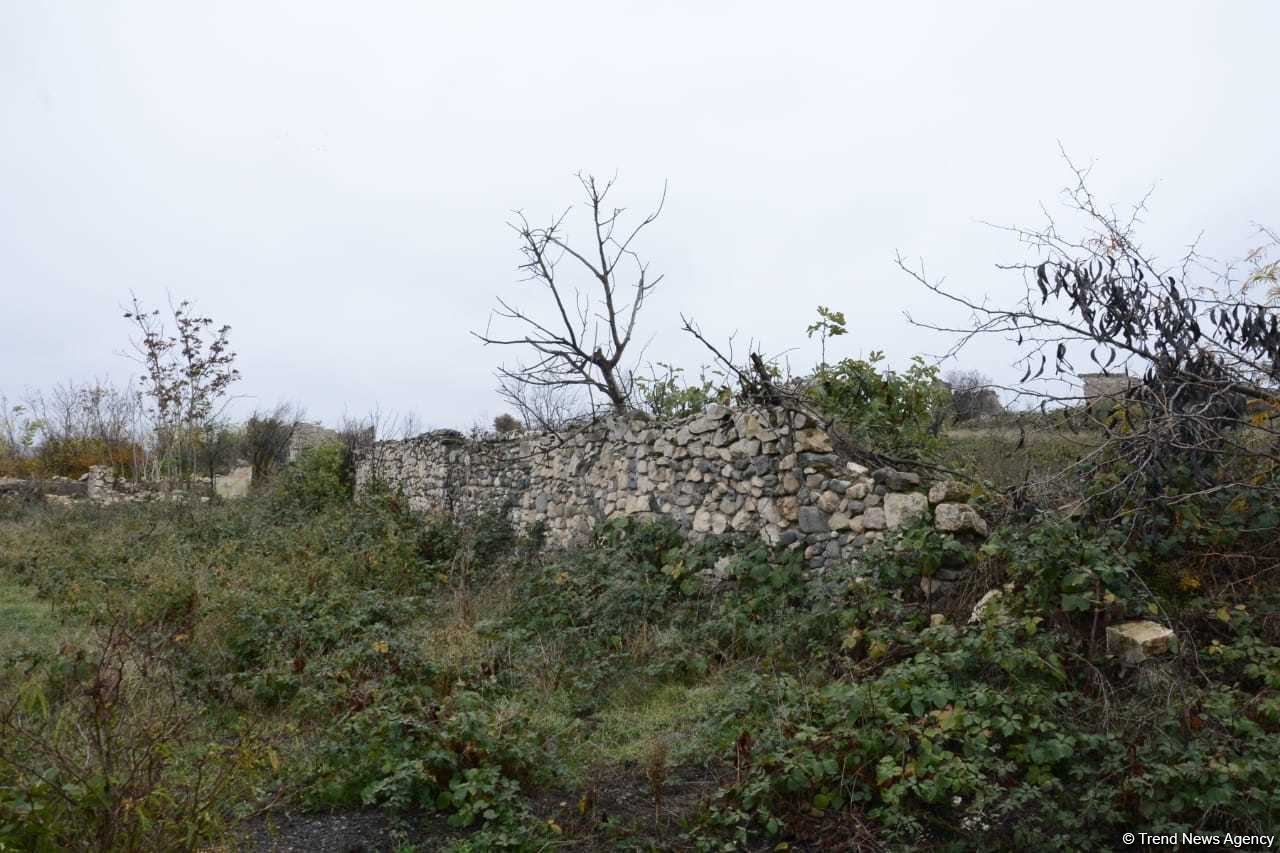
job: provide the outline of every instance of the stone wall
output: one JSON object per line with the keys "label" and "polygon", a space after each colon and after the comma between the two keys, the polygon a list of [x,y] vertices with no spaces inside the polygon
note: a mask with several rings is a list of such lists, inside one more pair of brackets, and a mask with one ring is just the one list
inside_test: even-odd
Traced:
{"label": "stone wall", "polygon": [[[558,438],[537,432],[469,439],[454,431],[437,431],[410,440],[378,442],[357,456],[356,481],[358,493],[378,481],[406,495],[415,510],[459,516],[484,512],[504,512],[522,529],[541,522],[552,545],[569,545],[583,540],[602,519],[668,517],[695,536],[737,533],[760,537],[773,544],[802,549],[811,568],[853,558],[865,545],[915,517],[932,513],[918,475],[885,468],[874,472],[835,453],[830,436],[802,415],[780,411],[737,412],[712,404],[702,415],[662,425],[638,416],[607,418]],[[964,504],[939,513],[939,522],[975,532],[982,521]],[[956,500],[944,487],[938,500]]]}
{"label": "stone wall", "polygon": [[299,422],[293,427],[287,448],[286,458],[288,462],[294,462],[306,451],[329,444],[342,443],[342,437],[337,431],[329,429],[318,423]]}
{"label": "stone wall", "polygon": [[1088,373],[1079,375],[1083,385],[1083,395],[1088,403],[1093,403],[1108,399],[1115,400],[1123,397],[1126,392],[1141,381],[1135,377],[1119,374]]}

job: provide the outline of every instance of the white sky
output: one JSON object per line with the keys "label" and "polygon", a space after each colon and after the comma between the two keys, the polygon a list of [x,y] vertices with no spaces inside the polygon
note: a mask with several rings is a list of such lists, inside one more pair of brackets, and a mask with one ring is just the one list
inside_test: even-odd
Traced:
{"label": "white sky", "polygon": [[[1202,230],[1208,251],[1238,252],[1256,222],[1280,221],[1277,169],[1280,2],[883,3],[609,3],[45,2],[3,1],[0,9],[0,389],[11,396],[65,379],[131,375],[122,305],[132,290],[149,303],[194,296],[205,313],[232,325],[245,409],[294,399],[316,418],[413,409],[430,425],[465,426],[501,412],[491,371],[508,353],[481,346],[467,331],[483,328],[496,294],[536,305],[517,280],[517,240],[504,224],[514,207],[540,221],[580,198],[573,172],[619,173],[616,201],[639,212],[670,182],[668,206],[639,248],[667,278],[642,320],[651,358],[696,367],[703,354],[678,331],[678,312],[694,314],[710,334],[752,336],[808,367],[816,350],[803,339],[818,303],[844,310],[851,324],[834,355],[887,351],[893,364],[943,345],[905,323],[903,311],[944,318],[945,308],[892,266],[899,248],[974,297],[1018,288],[994,263],[1022,257],[1018,245],[979,221],[1032,225],[1068,179],[1057,146],[1095,165],[1094,189],[1107,200],[1128,205],[1155,184],[1145,243],[1172,257]],[[1013,352],[993,344],[972,351],[963,363],[1009,381]]]}

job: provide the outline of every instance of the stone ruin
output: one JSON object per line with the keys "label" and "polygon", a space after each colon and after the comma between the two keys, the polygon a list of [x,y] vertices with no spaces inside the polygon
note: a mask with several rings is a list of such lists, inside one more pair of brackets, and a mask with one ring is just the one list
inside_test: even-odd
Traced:
{"label": "stone ruin", "polygon": [[1086,403],[1091,405],[1104,402],[1117,402],[1124,398],[1125,394],[1131,389],[1140,383],[1140,379],[1126,374],[1092,373],[1086,373],[1078,376],[1082,383],[1082,394]]}
{"label": "stone ruin", "polygon": [[292,426],[286,451],[286,461],[290,463],[297,461],[307,451],[331,444],[340,444],[343,440],[341,434],[318,423],[298,422]]}
{"label": "stone ruin", "polygon": [[[209,490],[208,481],[200,480],[187,489],[176,489],[167,484],[146,481],[134,482],[117,477],[112,465],[95,465],[75,481],[65,477],[54,477],[46,479],[12,478],[0,478],[0,498],[9,497],[31,502],[40,502],[68,506],[81,501],[104,504],[161,499],[179,500],[192,497],[207,502]],[[252,479],[252,466],[241,464],[224,473],[214,474],[213,492],[223,499],[239,498],[248,495]]]}
{"label": "stone ruin", "polygon": [[[830,435],[804,414],[781,410],[734,411],[714,403],[697,416],[662,424],[637,415],[606,418],[559,435],[528,432],[468,439],[456,431],[440,430],[407,440],[378,442],[356,455],[356,490],[361,494],[377,483],[405,495],[412,510],[458,516],[500,512],[523,530],[541,524],[551,546],[568,546],[587,540],[596,524],[612,518],[671,519],[694,538],[732,533],[758,537],[774,545],[802,550],[808,567],[815,569],[853,560],[869,544],[916,518],[927,517],[942,531],[976,537],[986,535],[986,523],[965,501],[969,490],[953,482],[935,483],[928,489],[918,474],[885,468],[873,471],[837,453]],[[949,584],[955,578],[939,578],[931,583]]]}

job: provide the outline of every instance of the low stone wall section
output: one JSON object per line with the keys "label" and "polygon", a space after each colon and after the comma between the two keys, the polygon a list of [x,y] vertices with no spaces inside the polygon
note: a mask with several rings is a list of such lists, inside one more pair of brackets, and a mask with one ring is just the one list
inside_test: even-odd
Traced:
{"label": "low stone wall section", "polygon": [[[537,432],[469,439],[454,431],[437,431],[408,440],[379,442],[357,455],[356,492],[363,492],[377,482],[405,495],[414,510],[459,516],[491,512],[506,514],[520,528],[543,524],[549,544],[565,546],[583,541],[602,520],[620,517],[671,519],[695,537],[734,533],[758,536],[772,544],[804,549],[805,560],[814,568],[851,558],[886,532],[933,511],[918,474],[886,469],[873,471],[836,453],[830,436],[803,414],[777,410],[735,411],[713,404],[702,414],[676,422],[658,423],[639,416],[606,418],[559,437]],[[939,520],[957,532],[977,532],[982,520],[966,505],[943,510]],[[954,501],[947,486],[935,496]]]}

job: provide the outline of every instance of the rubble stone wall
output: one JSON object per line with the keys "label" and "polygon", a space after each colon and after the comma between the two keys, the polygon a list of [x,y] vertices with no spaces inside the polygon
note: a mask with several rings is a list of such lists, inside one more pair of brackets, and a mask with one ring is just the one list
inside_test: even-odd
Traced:
{"label": "rubble stone wall", "polygon": [[341,443],[342,437],[337,431],[329,429],[318,423],[299,422],[293,426],[287,448],[286,458],[288,462],[294,462],[306,451],[332,443]]}
{"label": "rubble stone wall", "polygon": [[[669,517],[694,536],[740,533],[760,537],[773,544],[802,549],[811,568],[853,558],[866,544],[914,518],[932,512],[918,474],[883,469],[872,471],[835,453],[830,436],[803,415],[776,410],[738,412],[713,404],[702,415],[662,424],[637,416],[608,418],[580,428],[560,438],[539,432],[469,439],[454,431],[438,431],[407,440],[378,442],[357,456],[356,491],[363,492],[376,481],[404,494],[415,510],[461,516],[486,512],[504,513],[520,528],[543,524],[549,544],[565,546],[580,542],[602,519]],[[983,521],[963,504],[940,515],[957,530],[976,529]],[[955,500],[944,487],[935,497]]]}

